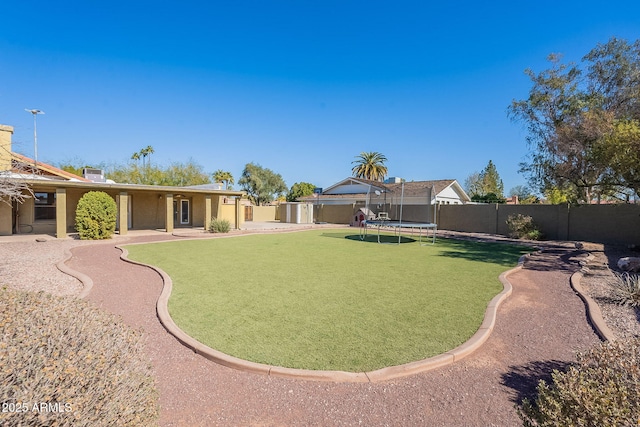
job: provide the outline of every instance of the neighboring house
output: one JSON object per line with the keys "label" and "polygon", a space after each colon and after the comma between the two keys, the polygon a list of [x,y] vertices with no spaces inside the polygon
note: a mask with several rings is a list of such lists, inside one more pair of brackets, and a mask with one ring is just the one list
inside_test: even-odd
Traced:
{"label": "neighboring house", "polygon": [[[322,193],[297,199],[302,202],[314,203],[318,210],[324,209],[324,220],[331,222],[345,222],[355,225],[357,221],[355,214],[362,206],[377,216],[381,213],[395,220],[401,216],[400,207],[403,207],[402,218],[411,221],[434,221],[433,209],[427,207],[442,204],[463,204],[470,202],[470,198],[455,179],[442,180],[402,182],[399,178],[389,178],[383,182],[351,177],[343,180],[323,190]],[[348,204],[352,207],[348,214],[351,219],[347,222],[345,211]],[[322,212],[319,212],[318,218],[322,218]]]}
{"label": "neighboring house", "polygon": [[[212,217],[227,219],[238,229],[243,220],[240,202],[243,192],[222,190],[215,186],[178,187],[114,183],[105,181],[99,170],[88,170],[86,176],[81,177],[11,151],[11,138],[13,131],[12,126],[0,125],[0,176],[25,183],[32,190],[34,197],[27,198],[22,204],[15,202],[10,204],[0,201],[0,235],[31,233],[53,234],[60,238],[75,230],[75,211],[79,199],[88,191],[103,191],[112,196],[118,205],[117,230],[122,236],[130,229],[150,229],[171,232],[178,227],[207,227]],[[230,206],[225,203],[225,199],[232,199],[236,202]]]}
{"label": "neighboring house", "polygon": [[343,180],[325,189],[318,196],[307,196],[299,199],[299,201],[316,202],[327,205],[334,204],[351,204],[360,202],[380,204],[400,204],[402,198],[405,205],[460,204],[470,202],[470,198],[455,179],[426,181],[414,181],[402,183],[399,178],[389,178],[383,182],[351,177]]}

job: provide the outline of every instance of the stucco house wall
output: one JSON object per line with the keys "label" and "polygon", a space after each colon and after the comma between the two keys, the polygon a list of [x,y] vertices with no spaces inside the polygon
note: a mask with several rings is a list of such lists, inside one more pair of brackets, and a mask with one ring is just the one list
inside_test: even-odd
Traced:
{"label": "stucco house wall", "polygon": [[[22,234],[26,233],[49,234],[64,237],[70,232],[75,231],[75,212],[80,198],[89,191],[102,191],[110,195],[118,205],[118,230],[122,235],[129,229],[165,229],[168,233],[179,227],[206,227],[212,217],[228,219],[238,229],[241,219],[239,202],[232,205],[230,211],[221,209],[221,198],[240,199],[244,193],[240,191],[221,190],[219,186],[207,186],[181,187],[123,184],[104,182],[94,182],[41,162],[37,162],[17,153],[11,152],[11,136],[14,128],[0,124],[0,172],[9,179],[18,181],[26,185],[35,193],[48,193],[50,197],[41,197],[40,200],[56,201],[52,203],[38,203],[38,212],[50,212],[49,219],[35,219],[36,204],[33,197],[29,197],[22,203],[8,204],[0,201],[0,235]],[[174,222],[174,200],[181,207],[181,200],[188,200],[189,206],[188,223],[181,223],[181,216]],[[29,165],[26,169],[20,165]]]}

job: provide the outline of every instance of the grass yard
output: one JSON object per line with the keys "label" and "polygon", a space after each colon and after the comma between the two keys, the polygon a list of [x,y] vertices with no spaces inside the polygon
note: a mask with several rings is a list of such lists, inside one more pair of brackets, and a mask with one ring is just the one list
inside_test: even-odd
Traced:
{"label": "grass yard", "polygon": [[194,338],[217,350],[246,360],[279,366],[319,370],[368,371],[427,358],[452,349],[469,339],[479,329],[488,302],[503,289],[498,277],[504,271],[516,265],[519,257],[532,249],[512,245],[439,239],[435,245],[420,246],[417,241],[405,237],[400,245],[374,243],[375,236],[369,236],[368,241],[360,241],[356,230],[325,230],[172,242],[127,246],[130,258],[160,267],[172,278],[174,285],[169,304],[169,311],[177,325]]}

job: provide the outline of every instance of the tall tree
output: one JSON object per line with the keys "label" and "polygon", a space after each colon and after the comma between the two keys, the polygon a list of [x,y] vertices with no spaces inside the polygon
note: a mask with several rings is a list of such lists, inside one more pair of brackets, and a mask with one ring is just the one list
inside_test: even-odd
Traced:
{"label": "tall tree", "polygon": [[[155,151],[153,147],[149,145],[147,147],[143,148],[138,152],[133,153],[131,157],[131,159],[137,162],[137,161],[142,160],[142,166],[147,168],[150,167],[150,155],[154,153],[155,153]],[[147,157],[149,157],[148,161]]]}
{"label": "tall tree", "polygon": [[535,195],[534,195],[529,187],[525,185],[519,185],[510,189],[509,194],[510,197],[517,196],[520,204],[529,204],[540,203],[539,198]]}
{"label": "tall tree", "polygon": [[238,182],[247,193],[251,201],[257,205],[263,205],[270,202],[287,191],[286,185],[280,174],[276,174],[271,170],[254,163],[248,163],[244,169],[241,177]]}
{"label": "tall tree", "polygon": [[622,183],[635,192],[635,194],[640,195],[640,120],[628,119],[630,120],[618,120],[614,125],[614,131],[605,138],[605,147],[604,149],[606,157],[609,161],[610,171],[610,180],[615,183],[620,184]]}
{"label": "tall tree", "polygon": [[529,160],[521,164],[521,171],[529,176],[530,182],[544,192],[548,189],[563,188],[578,201],[590,202],[596,195],[610,193],[615,186],[624,186],[637,189],[640,185],[640,174],[635,155],[640,144],[635,136],[629,137],[628,126],[637,127],[640,123],[640,40],[630,44],[623,40],[612,38],[605,44],[599,44],[582,59],[583,67],[572,64],[561,64],[559,55],[550,55],[552,67],[538,74],[530,70],[526,71],[533,83],[528,99],[512,102],[508,112],[511,118],[525,123],[528,130],[527,141],[530,147]]}
{"label": "tall tree", "polygon": [[140,152],[136,152],[132,154],[131,159],[137,162],[141,159],[141,155]]}
{"label": "tall tree", "polygon": [[291,202],[295,202],[298,198],[308,196],[313,194],[315,188],[316,188],[313,184],[305,182],[298,183],[294,183],[290,189],[286,196],[286,201]]}
{"label": "tall tree", "polygon": [[490,159],[489,162],[485,168],[480,174],[483,192],[485,194],[493,193],[500,198],[504,198],[504,187],[503,182],[499,175],[496,167]]}
{"label": "tall tree", "polygon": [[220,169],[217,169],[213,174],[214,183],[215,182],[220,183],[224,182],[225,184],[225,189],[229,189],[229,184],[234,184],[234,179],[231,173],[227,171],[224,171]]}
{"label": "tall tree", "polygon": [[481,176],[479,172],[475,171],[466,178],[464,184],[465,190],[470,197],[477,195],[481,195],[484,194]]}
{"label": "tall tree", "polygon": [[388,160],[383,154],[376,152],[363,152],[351,163],[356,165],[352,169],[353,176],[360,178],[363,178],[376,181],[383,181],[388,172],[387,168],[384,163]]}
{"label": "tall tree", "polygon": [[471,197],[477,196],[481,199],[485,198],[485,195],[492,194],[491,200],[504,198],[503,194],[504,190],[503,182],[500,177],[495,166],[490,159],[487,165],[481,172],[473,172],[465,181],[465,186],[466,190]]}
{"label": "tall tree", "polygon": [[153,147],[149,145],[148,146],[144,148],[140,151],[140,155],[142,156],[143,162],[143,167],[145,159],[147,159],[147,161],[146,168],[150,167],[151,163],[151,154],[155,153],[155,151]]}

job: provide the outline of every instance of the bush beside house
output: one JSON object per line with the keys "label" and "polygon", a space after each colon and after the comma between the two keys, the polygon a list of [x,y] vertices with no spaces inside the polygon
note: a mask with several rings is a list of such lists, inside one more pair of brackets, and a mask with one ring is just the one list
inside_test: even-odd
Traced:
{"label": "bush beside house", "polygon": [[229,221],[225,219],[220,219],[213,217],[209,225],[209,231],[213,233],[227,233],[231,230],[231,225]]}
{"label": "bush beside house", "polygon": [[79,201],[76,210],[76,230],[79,232],[80,240],[108,239],[115,233],[117,210],[117,205],[111,196],[104,192],[98,191],[90,191],[82,196]]}

